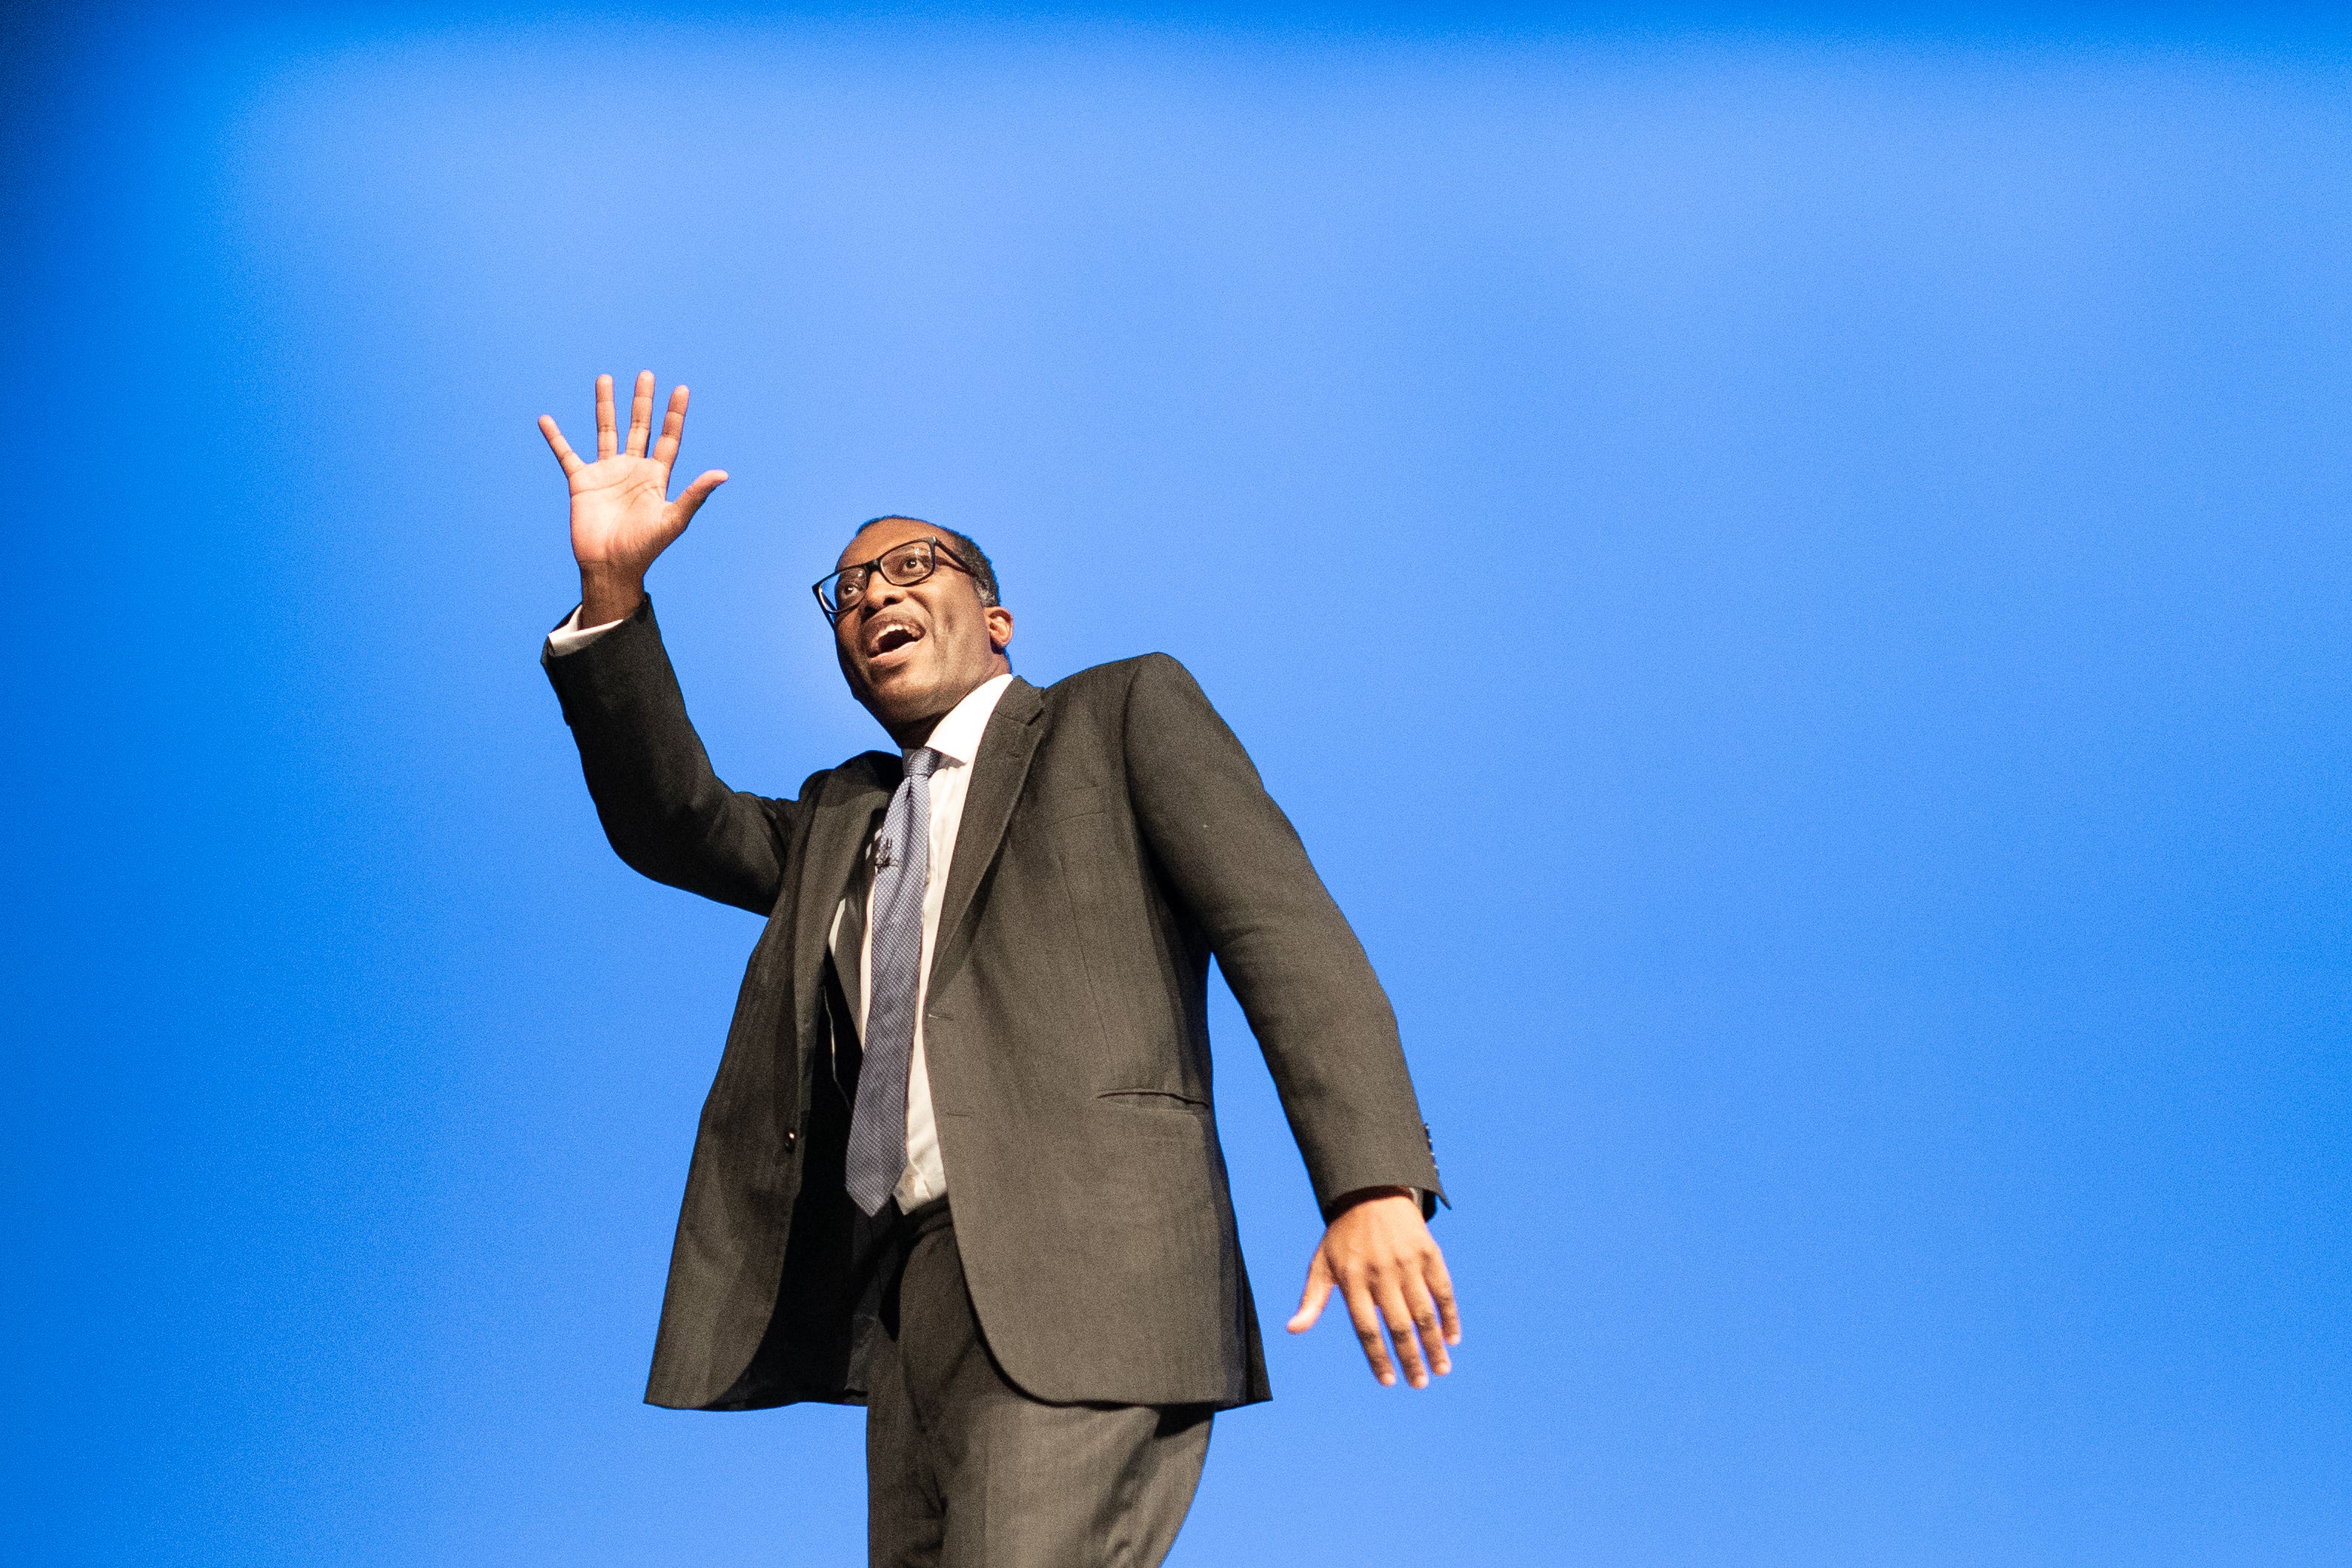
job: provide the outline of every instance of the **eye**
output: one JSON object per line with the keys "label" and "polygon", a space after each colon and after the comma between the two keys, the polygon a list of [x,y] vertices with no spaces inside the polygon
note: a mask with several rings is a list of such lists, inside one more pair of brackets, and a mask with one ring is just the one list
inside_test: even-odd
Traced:
{"label": "eye", "polygon": [[916,542],[900,547],[890,552],[883,558],[882,564],[885,574],[890,581],[904,585],[919,580],[930,572],[932,565],[930,548],[927,542]]}
{"label": "eye", "polygon": [[834,596],[836,606],[845,608],[856,603],[862,595],[867,572],[866,568],[860,567],[844,571],[835,579]]}

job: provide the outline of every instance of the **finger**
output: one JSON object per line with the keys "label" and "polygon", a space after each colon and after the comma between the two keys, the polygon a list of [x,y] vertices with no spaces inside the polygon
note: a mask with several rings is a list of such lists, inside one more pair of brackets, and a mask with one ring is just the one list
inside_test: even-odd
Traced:
{"label": "finger", "polygon": [[1423,1352],[1433,1373],[1444,1376],[1451,1372],[1451,1362],[1443,1335],[1441,1319],[1433,1293],[1423,1275],[1409,1272],[1403,1282],[1403,1300],[1411,1317]]}
{"label": "finger", "polygon": [[681,384],[674,388],[664,420],[661,434],[650,456],[667,472],[674,464],[679,448],[688,398],[688,389]]}
{"label": "finger", "polygon": [[584,465],[564,438],[552,416],[541,415],[538,422],[539,427],[567,477]]}
{"label": "finger", "polygon": [[713,491],[730,477],[722,470],[710,470],[698,477],[676,502],[681,527],[688,521]]}
{"label": "finger", "polygon": [[596,407],[599,460],[614,456],[618,449],[615,429],[612,376],[603,374],[596,380]]}
{"label": "finger", "polygon": [[1441,1317],[1444,1344],[1459,1345],[1462,1336],[1460,1317],[1449,1273],[1442,1257],[1433,1249],[1433,1254],[1424,1268],[1424,1278]]}
{"label": "finger", "polygon": [[1406,1382],[1414,1388],[1427,1387],[1430,1377],[1415,1331],[1415,1321],[1402,1291],[1392,1279],[1380,1291],[1380,1310]]}
{"label": "finger", "polygon": [[1287,1331],[1295,1334],[1306,1331],[1318,1320],[1333,1289],[1333,1278],[1319,1247],[1311,1262],[1298,1309],[1286,1324]]}
{"label": "finger", "polygon": [[1359,1280],[1342,1281],[1340,1288],[1357,1334],[1373,1374],[1382,1386],[1394,1386],[1396,1376],[1382,1331],[1382,1322],[1368,1286]]}
{"label": "finger", "polygon": [[655,375],[649,370],[640,372],[635,385],[628,435],[627,454],[634,457],[644,457],[646,452],[650,431],[655,386]]}

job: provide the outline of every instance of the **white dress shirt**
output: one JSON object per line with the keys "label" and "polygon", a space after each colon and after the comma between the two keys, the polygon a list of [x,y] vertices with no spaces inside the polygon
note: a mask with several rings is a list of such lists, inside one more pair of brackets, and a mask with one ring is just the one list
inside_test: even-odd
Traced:
{"label": "white dress shirt", "polygon": [[[938,937],[946,885],[979,744],[994,708],[1013,678],[1007,672],[982,683],[940,720],[924,743],[945,759],[929,777],[929,853],[922,909],[922,945],[919,965],[906,1121],[907,1166],[893,1194],[903,1212],[946,1194],[947,1185],[929,1081],[923,1025],[929,973]],[[835,910],[829,938],[834,963],[845,971],[849,959],[839,945],[845,921],[854,904],[864,936],[856,958],[859,978],[858,1030],[863,1038],[871,991],[872,925],[864,919],[872,890],[874,840],[867,840],[862,870]],[[547,637],[550,651],[558,658],[576,652],[620,624],[619,620],[583,628],[577,609]]]}
{"label": "white dress shirt", "polygon": [[[937,942],[946,886],[980,742],[993,710],[1013,679],[1007,672],[982,683],[940,720],[924,743],[944,758],[929,777],[929,854],[922,907],[922,938],[915,1001],[912,1053],[908,1079],[907,1166],[893,1194],[904,1213],[946,1194],[947,1187],[928,1076],[924,1020],[929,973]],[[867,840],[863,874],[855,880],[836,911],[832,929],[832,953],[837,968],[847,964],[838,939],[852,901],[856,901],[863,939],[856,960],[860,976],[857,1027],[863,1040],[870,1005],[873,927],[866,916],[873,886],[875,839]]]}

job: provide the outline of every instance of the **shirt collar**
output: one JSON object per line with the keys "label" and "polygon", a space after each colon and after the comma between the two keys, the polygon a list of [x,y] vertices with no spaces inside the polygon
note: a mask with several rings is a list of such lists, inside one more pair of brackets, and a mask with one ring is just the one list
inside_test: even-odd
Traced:
{"label": "shirt collar", "polygon": [[973,689],[939,722],[924,744],[959,764],[971,763],[992,711],[1013,678],[1009,672],[992,678]]}

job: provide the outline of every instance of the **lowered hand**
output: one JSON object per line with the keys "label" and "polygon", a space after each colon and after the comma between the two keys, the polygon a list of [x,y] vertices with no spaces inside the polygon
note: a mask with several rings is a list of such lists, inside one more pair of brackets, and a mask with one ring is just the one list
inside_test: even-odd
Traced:
{"label": "lowered hand", "polygon": [[1291,1333],[1306,1332],[1318,1319],[1335,1287],[1341,1294],[1372,1373],[1384,1387],[1395,1384],[1398,1363],[1412,1387],[1426,1387],[1432,1373],[1442,1375],[1451,1371],[1449,1348],[1461,1342],[1459,1317],[1444,1260],[1423,1219],[1418,1196],[1402,1187],[1369,1189],[1343,1199],[1310,1263],[1299,1308],[1286,1325]]}

